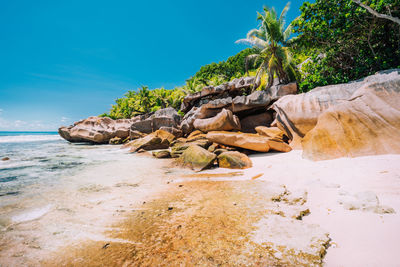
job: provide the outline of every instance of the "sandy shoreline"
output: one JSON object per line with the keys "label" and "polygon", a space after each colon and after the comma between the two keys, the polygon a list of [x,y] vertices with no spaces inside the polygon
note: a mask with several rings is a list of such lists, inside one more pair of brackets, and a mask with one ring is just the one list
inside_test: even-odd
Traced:
{"label": "sandy shoreline", "polygon": [[[287,153],[252,154],[253,167],[245,170],[216,169],[204,171],[199,175],[187,170],[172,169],[170,160],[157,160],[145,155],[132,155],[132,161],[111,162],[79,174],[71,183],[76,195],[67,190],[66,195],[54,195],[54,207],[51,212],[36,220],[18,224],[13,230],[1,233],[0,260],[2,266],[22,265],[67,265],[86,266],[110,263],[121,265],[179,263],[209,265],[242,263],[247,264],[275,265],[283,263],[290,265],[357,266],[396,266],[398,247],[395,242],[400,238],[400,155],[386,155],[313,162],[301,158],[301,150]],[[290,216],[307,209],[311,212],[300,220],[291,219]],[[288,193],[288,198],[299,195],[299,201],[284,200],[283,187]],[[362,194],[369,191],[379,197],[379,204],[370,199],[372,193]],[[328,243],[325,234],[329,234],[329,245],[326,255],[320,255]],[[268,240],[286,248],[279,252]],[[303,254],[290,251],[293,246]],[[270,201],[278,195],[282,200]]]}

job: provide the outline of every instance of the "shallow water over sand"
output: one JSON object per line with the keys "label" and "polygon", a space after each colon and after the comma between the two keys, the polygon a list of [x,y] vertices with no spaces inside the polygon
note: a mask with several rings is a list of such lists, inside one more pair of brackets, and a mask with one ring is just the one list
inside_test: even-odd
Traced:
{"label": "shallow water over sand", "polygon": [[[113,220],[129,210],[136,200],[140,199],[158,190],[158,184],[162,187],[163,174],[169,170],[162,168],[164,161],[159,161],[147,156],[130,154],[119,146],[97,146],[68,143],[55,135],[49,136],[17,136],[7,137],[9,142],[3,142],[0,146],[0,156],[11,158],[6,161],[0,161],[0,266],[37,265],[38,261],[57,248],[81,239],[103,240],[102,233]],[[4,141],[5,137],[0,136],[0,140]]]}

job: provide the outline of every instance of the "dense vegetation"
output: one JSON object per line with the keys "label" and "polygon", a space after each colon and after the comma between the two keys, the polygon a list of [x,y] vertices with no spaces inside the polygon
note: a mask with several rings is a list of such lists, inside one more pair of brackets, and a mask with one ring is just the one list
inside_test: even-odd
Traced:
{"label": "dense vegetation", "polygon": [[[300,9],[301,15],[285,29],[284,24],[288,4],[279,18],[274,9],[264,7],[264,14],[258,14],[260,27],[249,32],[245,41],[253,46],[231,57],[224,61],[203,66],[200,70],[187,80],[185,85],[169,90],[163,88],[150,90],[146,87],[140,88],[136,91],[129,91],[113,105],[109,114],[102,114],[113,118],[129,118],[136,115],[151,112],[167,107],[172,107],[178,110],[185,95],[201,90],[204,86],[220,84],[245,75],[249,65],[250,69],[247,74],[262,78],[259,89],[268,89],[272,84],[273,79],[277,78],[282,82],[288,82],[296,78],[301,91],[307,91],[318,86],[348,82],[374,73],[378,71],[393,68],[400,68],[400,26],[390,20],[376,17],[351,0],[317,0],[313,3],[305,2]],[[364,2],[377,12],[400,18],[400,0],[369,0]],[[289,37],[291,33],[297,34],[293,41],[289,43]],[[257,59],[252,64],[248,64],[250,59]]]}
{"label": "dense vegetation", "polygon": [[[323,85],[342,83],[357,79],[375,73],[376,71],[400,67],[400,26],[387,19],[377,18],[351,0],[316,0],[313,4],[306,2],[301,6],[301,15],[294,23],[294,28],[298,36],[295,48],[298,52],[310,56],[310,61],[302,66],[303,74],[303,79],[300,83],[300,88],[305,91]],[[370,0],[364,2],[379,13],[400,17],[400,0]]]}

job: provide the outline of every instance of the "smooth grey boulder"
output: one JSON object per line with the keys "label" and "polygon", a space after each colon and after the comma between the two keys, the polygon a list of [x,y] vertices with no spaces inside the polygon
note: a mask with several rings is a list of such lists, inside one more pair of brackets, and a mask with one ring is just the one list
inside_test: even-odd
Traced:
{"label": "smooth grey boulder", "polygon": [[122,119],[114,120],[110,118],[106,117],[97,117],[93,116],[83,120],[76,122],[72,125],[67,127],[63,126],[59,128],[58,132],[60,136],[70,142],[88,142],[93,143],[104,144],[109,143],[110,139],[117,137],[123,140],[129,136],[130,127],[133,121],[132,119]]}

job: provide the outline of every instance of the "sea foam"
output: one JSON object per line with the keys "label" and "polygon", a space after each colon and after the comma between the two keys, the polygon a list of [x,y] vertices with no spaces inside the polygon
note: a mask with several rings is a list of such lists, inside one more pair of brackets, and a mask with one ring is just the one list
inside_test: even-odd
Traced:
{"label": "sea foam", "polygon": [[56,135],[20,135],[16,136],[0,136],[0,143],[13,143],[28,142],[45,141],[60,140],[61,138],[60,136]]}

